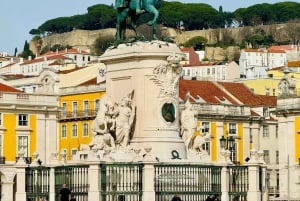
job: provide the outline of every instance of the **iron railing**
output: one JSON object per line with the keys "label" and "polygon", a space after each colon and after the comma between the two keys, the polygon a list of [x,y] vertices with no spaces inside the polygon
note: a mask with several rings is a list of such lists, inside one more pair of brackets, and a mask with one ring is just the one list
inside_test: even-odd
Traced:
{"label": "iron railing", "polygon": [[102,201],[142,201],[142,193],[143,185],[142,187],[143,177],[142,179],[143,164],[137,163],[115,163],[113,164],[102,164],[100,167],[101,175],[101,191]]}
{"label": "iron railing", "polygon": [[76,166],[63,166],[55,167],[55,188],[56,200],[59,200],[59,192],[63,184],[67,184],[68,188],[72,191],[71,192],[72,197],[76,199],[76,201],[88,201],[88,192],[89,188],[88,175],[88,167],[90,166],[84,165],[80,165]]}
{"label": "iron railing", "polygon": [[220,196],[221,194],[221,167],[217,166],[190,165],[167,164],[156,164],[155,167],[155,185],[156,201],[170,201],[174,195],[174,194],[178,193],[182,200],[194,201],[205,200],[208,196],[212,194]]}
{"label": "iron railing", "polygon": [[25,170],[25,181],[26,185],[25,188],[27,199],[25,200],[29,201],[44,200],[49,200],[49,195],[50,169],[51,168],[42,166],[37,166],[39,167],[27,167]]}
{"label": "iron railing", "polygon": [[229,196],[229,200],[235,201],[242,200],[247,200],[247,193],[249,189],[248,174],[248,167],[246,166],[229,166],[229,190],[228,194]]}
{"label": "iron railing", "polygon": [[93,119],[95,118],[97,114],[97,110],[79,110],[81,111],[71,112],[67,111],[63,111],[59,112],[58,116],[58,120],[61,121],[73,120],[78,119]]}

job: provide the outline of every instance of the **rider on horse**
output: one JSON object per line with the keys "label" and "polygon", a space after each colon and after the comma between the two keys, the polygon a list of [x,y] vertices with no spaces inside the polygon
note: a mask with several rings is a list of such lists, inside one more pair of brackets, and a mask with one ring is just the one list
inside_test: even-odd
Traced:
{"label": "rider on horse", "polygon": [[[116,0],[115,2],[115,6],[116,8],[120,8],[129,7],[129,4],[131,0]],[[146,12],[140,8],[142,8],[142,0],[137,0],[135,1],[136,3],[136,13],[138,14],[142,14],[140,13]]]}

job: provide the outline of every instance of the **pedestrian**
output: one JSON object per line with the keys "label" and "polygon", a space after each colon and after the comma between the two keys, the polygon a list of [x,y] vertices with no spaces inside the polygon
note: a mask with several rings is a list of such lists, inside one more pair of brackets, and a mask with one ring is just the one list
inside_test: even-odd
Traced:
{"label": "pedestrian", "polygon": [[216,196],[213,194],[209,195],[206,199],[206,201],[215,201]]}
{"label": "pedestrian", "polygon": [[74,195],[72,195],[70,201],[76,201],[76,197],[75,199]]}
{"label": "pedestrian", "polygon": [[71,197],[71,192],[69,188],[68,188],[66,184],[63,184],[61,189],[60,190],[59,194],[60,196],[60,201],[69,201]]}
{"label": "pedestrian", "polygon": [[171,201],[182,201],[178,193],[176,193],[173,197]]}

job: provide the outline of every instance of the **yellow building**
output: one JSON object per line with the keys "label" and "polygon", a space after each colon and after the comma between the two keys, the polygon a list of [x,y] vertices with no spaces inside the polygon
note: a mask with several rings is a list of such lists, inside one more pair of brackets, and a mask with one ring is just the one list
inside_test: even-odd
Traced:
{"label": "yellow building", "polygon": [[57,96],[45,95],[27,94],[6,85],[0,83],[0,127],[0,145],[1,163],[9,163],[14,164],[19,157],[25,157],[26,162],[30,163],[36,155],[43,162],[47,162],[49,159],[46,152],[56,152],[57,144],[55,133],[57,126],[56,120],[58,108],[57,105]]}
{"label": "yellow building", "polygon": [[296,91],[300,91],[300,62],[298,61],[290,61],[292,62],[288,62],[288,68],[282,67],[274,68],[268,71],[267,74],[267,78],[263,78],[253,79],[242,80],[242,82],[254,92],[254,93],[262,95],[274,96],[278,96],[279,91],[278,90],[278,85],[280,81],[286,74],[295,81],[296,89]]}
{"label": "yellow building", "polygon": [[89,144],[92,138],[91,127],[92,123],[96,116],[97,111],[99,107],[101,97],[105,94],[104,88],[101,88],[99,84],[96,84],[96,79],[91,80],[91,81],[79,86],[75,87],[70,87],[61,89],[59,100],[59,104],[61,108],[61,111],[58,120],[58,131],[59,146],[58,150],[60,154],[63,151],[65,151],[67,155],[67,160],[71,160],[72,158],[80,148],[80,144]]}

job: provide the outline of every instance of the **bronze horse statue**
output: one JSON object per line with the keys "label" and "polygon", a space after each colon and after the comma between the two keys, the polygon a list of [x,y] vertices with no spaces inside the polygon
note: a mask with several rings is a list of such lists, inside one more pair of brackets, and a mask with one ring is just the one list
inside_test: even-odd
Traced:
{"label": "bronze horse statue", "polygon": [[157,21],[159,14],[158,8],[161,6],[161,1],[163,0],[116,0],[117,17],[116,34],[116,40],[118,41],[122,41],[126,39],[126,33],[125,35],[127,25],[126,21],[127,17],[130,17],[131,21],[131,25],[135,33],[135,34],[137,38],[139,33],[138,33],[136,29],[137,27],[136,22],[139,16],[144,12],[152,13],[154,15],[153,19],[146,23],[151,26],[152,26],[152,31],[153,31],[152,35],[153,39],[157,39]]}

